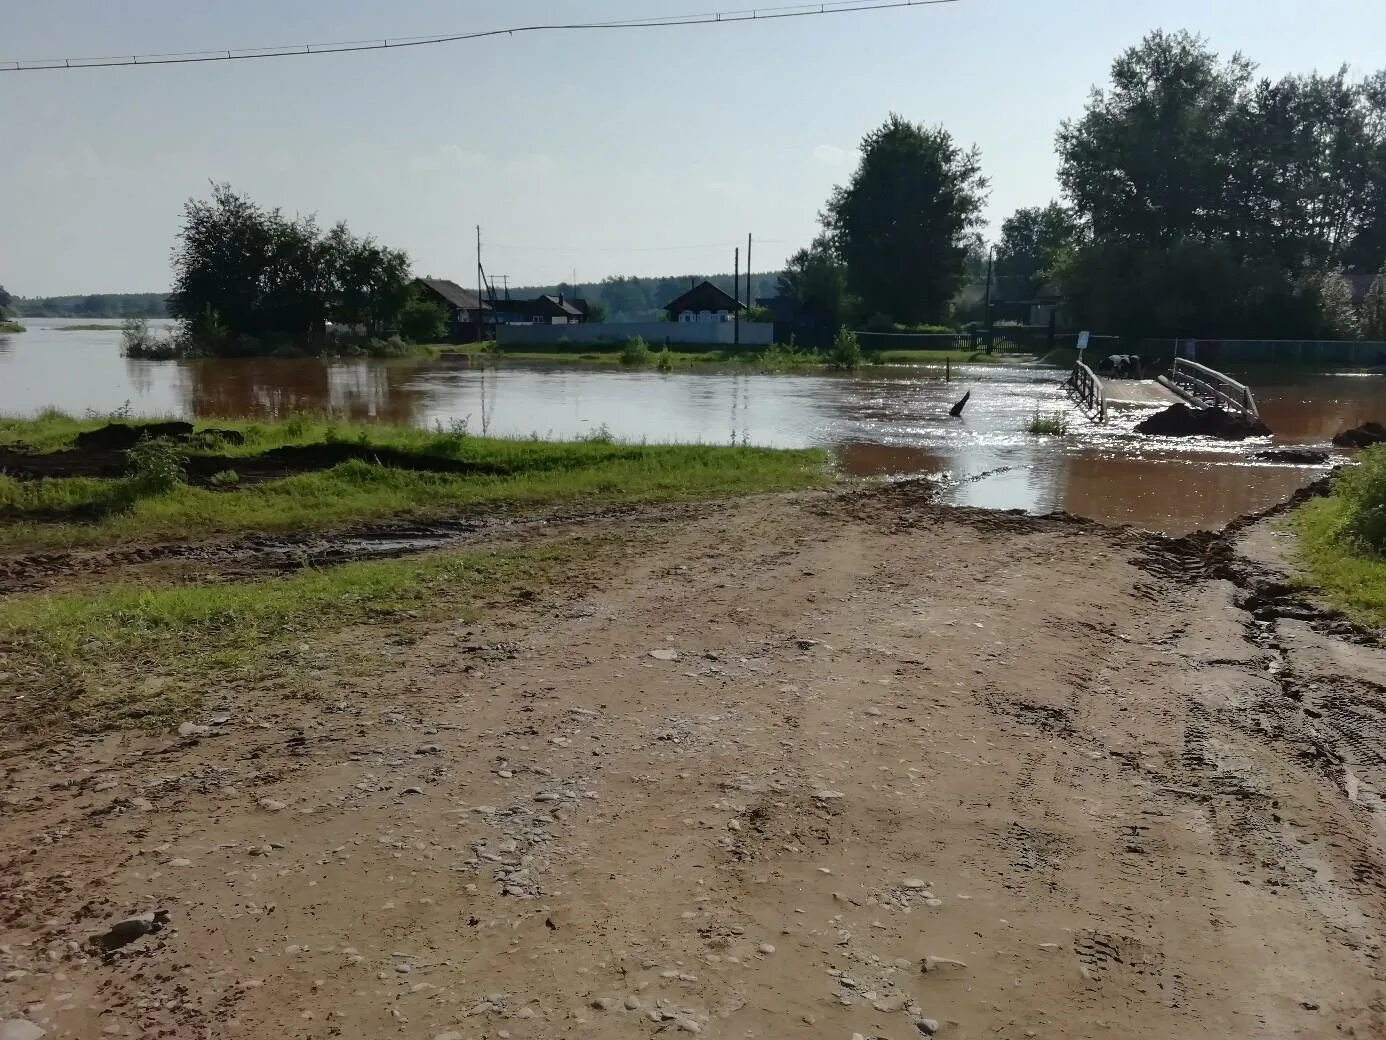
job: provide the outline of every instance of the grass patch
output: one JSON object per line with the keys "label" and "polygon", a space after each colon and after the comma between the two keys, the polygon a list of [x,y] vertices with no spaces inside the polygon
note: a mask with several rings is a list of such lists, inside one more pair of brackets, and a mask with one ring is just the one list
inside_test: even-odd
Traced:
{"label": "grass patch", "polygon": [[26,331],[26,327],[18,321],[8,320],[0,320],[0,334],[11,334],[22,333]]}
{"label": "grass patch", "polygon": [[[247,443],[217,450],[229,456],[253,455],[280,445],[347,442],[481,464],[493,472],[482,474],[403,470],[354,459],[326,469],[258,483],[243,483],[227,474],[211,489],[168,480],[161,458],[121,481],[68,478],[22,481],[0,475],[0,549],[21,550],[156,540],[177,540],[243,532],[303,530],[386,516],[478,512],[557,505],[660,501],[792,489],[828,482],[825,452],[731,446],[625,444],[603,435],[572,442],[470,437],[460,428],[450,430],[366,425],[297,417],[277,424],[214,420],[211,425],[243,431]],[[100,425],[104,420],[77,420],[55,412],[33,420],[0,420],[0,438],[55,448],[65,445],[78,430]],[[64,520],[63,513],[82,513],[82,521]]]}
{"label": "grass patch", "polygon": [[11,692],[0,709],[0,734],[74,729],[89,732],[124,726],[169,727],[199,709],[205,691],[216,684],[278,682],[302,695],[310,684],[298,677],[331,665],[348,667],[353,676],[391,665],[378,649],[363,648],[358,632],[349,643],[362,652],[348,662],[339,653],[313,654],[304,639],[362,625],[388,625],[395,636],[438,618],[475,618],[488,600],[529,598],[563,566],[591,555],[573,542],[499,552],[479,551],[356,564],[255,581],[156,588],[120,585],[95,591],[10,597],[0,603],[0,646],[6,651],[6,686]]}
{"label": "grass patch", "polygon": [[118,332],[122,331],[124,327],[119,324],[106,324],[93,323],[89,324],[82,324],[55,326],[54,331],[74,332],[77,331],[113,331]]}
{"label": "grass patch", "polygon": [[1037,411],[1024,428],[1024,432],[1033,435],[1053,435],[1057,436],[1066,435],[1070,428],[1068,415],[1062,412],[1042,415]]}
{"label": "grass patch", "polygon": [[1386,628],[1386,558],[1367,553],[1355,547],[1343,534],[1351,516],[1351,505],[1335,495],[1308,502],[1295,513],[1292,523],[1299,539],[1299,559],[1310,582],[1321,589],[1328,599],[1345,612],[1363,623]]}
{"label": "grass patch", "polygon": [[922,365],[952,363],[993,364],[1015,359],[1000,353],[987,354],[985,350],[917,350],[901,349],[899,350],[887,350],[871,355],[872,359],[883,364],[918,364]]}
{"label": "grass patch", "polygon": [[1299,537],[1300,557],[1309,577],[1344,611],[1373,626],[1386,627],[1386,447],[1374,447],[1361,452],[1356,466],[1344,468],[1335,475],[1331,495],[1305,503],[1292,519]]}

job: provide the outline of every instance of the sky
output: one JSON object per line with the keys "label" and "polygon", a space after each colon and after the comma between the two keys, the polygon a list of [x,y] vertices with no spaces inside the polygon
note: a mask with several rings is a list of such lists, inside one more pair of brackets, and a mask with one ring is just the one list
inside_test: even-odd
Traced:
{"label": "sky", "polygon": [[[834,185],[850,178],[860,137],[892,113],[947,128],[961,143],[978,145],[991,186],[987,214],[993,232],[1010,211],[1058,197],[1053,139],[1061,120],[1080,115],[1091,87],[1105,83],[1113,57],[1155,28],[1199,31],[1224,55],[1240,50],[1270,76],[1349,66],[1359,73],[1386,66],[1386,15],[1376,0],[960,0],[951,4],[716,26],[512,36],[404,50],[159,67],[0,73],[0,283],[19,296],[165,290],[183,202],[222,180],[267,205],[348,225],[410,254],[416,274],[474,281],[476,225],[482,226],[485,267],[517,287],[618,274],[665,275],[730,271],[735,246],[755,234],[754,269],[773,270],[815,234],[818,213]],[[237,0],[48,0],[5,6],[0,61],[183,51],[450,33],[551,22],[741,10],[753,0]]]}

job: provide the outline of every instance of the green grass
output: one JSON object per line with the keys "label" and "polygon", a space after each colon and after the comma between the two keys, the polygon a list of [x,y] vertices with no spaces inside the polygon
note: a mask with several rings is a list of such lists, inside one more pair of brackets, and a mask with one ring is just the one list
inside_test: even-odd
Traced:
{"label": "green grass", "polygon": [[54,331],[123,331],[123,326],[119,324],[108,324],[93,323],[89,324],[55,326]]}
{"label": "green grass", "polygon": [[7,697],[0,709],[0,734],[61,729],[91,732],[122,726],[166,727],[190,716],[217,684],[277,684],[294,696],[311,695],[310,671],[335,664],[356,679],[390,665],[377,650],[362,649],[359,634],[337,647],[319,639],[317,656],[304,640],[362,625],[388,625],[395,640],[432,619],[474,619],[488,600],[530,598],[559,570],[592,554],[570,542],[502,552],[478,551],[348,565],[262,580],[152,588],[123,584],[89,591],[12,596],[0,601],[0,644],[7,652]]}
{"label": "green grass", "polygon": [[[460,433],[344,423],[300,417],[273,424],[214,420],[209,425],[242,430],[248,443],[225,449],[232,456],[251,455],[279,445],[343,441],[479,463],[502,470],[495,475],[455,474],[395,469],[353,459],[328,469],[260,483],[235,485],[226,480],[216,489],[180,485],[160,494],[131,496],[123,481],[59,478],[30,481],[0,477],[0,549],[16,551],[160,540],[200,538],[251,531],[285,531],[324,528],[343,523],[389,516],[474,513],[553,506],[657,501],[781,490],[817,485],[829,481],[825,454],[816,450],[789,451],[739,446],[625,444],[600,436],[573,442],[470,437]],[[53,449],[65,445],[78,430],[103,423],[50,413],[34,420],[0,420],[0,443],[7,438]],[[66,520],[61,513],[85,509],[82,520]]]}
{"label": "green grass", "polygon": [[988,355],[984,350],[975,351],[967,349],[929,350],[903,350],[887,350],[867,356],[875,363],[890,364],[943,365],[946,361],[954,364],[971,363],[990,364],[1013,360],[1011,356],[999,352]]}
{"label": "green grass", "polygon": [[0,320],[0,334],[9,334],[22,333],[26,331],[26,327],[18,321],[8,320]]}
{"label": "green grass", "polygon": [[1069,431],[1069,418],[1064,412],[1042,415],[1037,411],[1024,428],[1024,432],[1033,435],[1066,435]]}
{"label": "green grass", "polygon": [[1333,495],[1308,502],[1295,513],[1292,523],[1299,537],[1299,558],[1309,582],[1320,588],[1331,602],[1360,622],[1386,628],[1386,558],[1360,551],[1344,534],[1352,513],[1352,505],[1339,496]]}

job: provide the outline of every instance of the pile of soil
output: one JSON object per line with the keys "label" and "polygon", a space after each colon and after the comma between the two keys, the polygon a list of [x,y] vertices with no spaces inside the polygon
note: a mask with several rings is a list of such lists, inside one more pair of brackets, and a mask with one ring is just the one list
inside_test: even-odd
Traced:
{"label": "pile of soil", "polygon": [[1329,460],[1330,456],[1328,452],[1315,449],[1293,448],[1271,449],[1255,453],[1251,457],[1259,461],[1266,461],[1297,465],[1319,465],[1326,464]]}
{"label": "pile of soil", "polygon": [[1363,448],[1382,443],[1386,443],[1386,427],[1376,422],[1367,422],[1341,433],[1332,440],[1335,446],[1353,448]]}
{"label": "pile of soil", "polygon": [[1136,432],[1152,436],[1205,437],[1238,441],[1257,436],[1269,436],[1272,432],[1262,421],[1225,410],[1212,408],[1196,409],[1182,403],[1177,403],[1143,421],[1135,427]]}
{"label": "pile of soil", "polygon": [[245,439],[241,431],[209,428],[195,430],[193,424],[181,421],[171,421],[140,424],[113,423],[96,430],[79,434],[74,440],[74,447],[82,452],[127,450],[143,439],[161,438],[176,441],[219,439],[228,444],[241,445]]}

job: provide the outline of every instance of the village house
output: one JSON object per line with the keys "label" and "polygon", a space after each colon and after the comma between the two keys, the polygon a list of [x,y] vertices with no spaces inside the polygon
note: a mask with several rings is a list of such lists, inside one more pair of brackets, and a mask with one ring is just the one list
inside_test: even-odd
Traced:
{"label": "village house", "polygon": [[699,322],[730,322],[737,313],[746,307],[734,297],[709,281],[704,280],[664,306],[670,322],[690,323]]}

